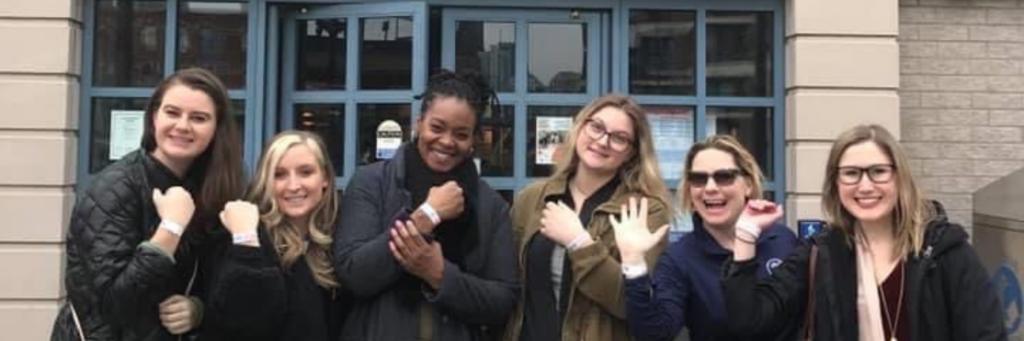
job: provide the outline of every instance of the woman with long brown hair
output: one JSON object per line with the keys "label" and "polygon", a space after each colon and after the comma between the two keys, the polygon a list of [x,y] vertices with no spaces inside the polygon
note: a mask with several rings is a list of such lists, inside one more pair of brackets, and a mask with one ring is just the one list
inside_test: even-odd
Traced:
{"label": "woman with long brown hair", "polygon": [[202,303],[192,290],[200,274],[199,245],[218,224],[215,215],[227,202],[241,195],[242,182],[240,139],[233,120],[227,91],[220,80],[209,71],[194,68],[181,70],[163,80],[151,96],[145,110],[142,148],[123,157],[94,176],[88,188],[78,196],[68,232],[65,285],[68,293],[68,302],[60,311],[51,337],[55,340],[158,340],[188,333],[196,329],[202,321]]}

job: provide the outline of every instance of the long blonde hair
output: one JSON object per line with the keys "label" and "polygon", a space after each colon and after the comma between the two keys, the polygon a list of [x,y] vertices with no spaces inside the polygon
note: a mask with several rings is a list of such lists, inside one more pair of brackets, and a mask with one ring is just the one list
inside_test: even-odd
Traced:
{"label": "long blonde hair", "polygon": [[[703,142],[694,144],[689,151],[686,158],[684,171],[689,172],[698,153],[707,150],[718,150],[731,155],[735,164],[751,187],[751,195],[746,199],[761,199],[763,195],[763,174],[757,162],[750,152],[732,135],[714,135],[709,137]],[[692,199],[689,194],[692,186],[687,179],[686,173],[683,177],[676,194],[680,199],[680,206],[683,212],[691,212],[693,208]]]}
{"label": "long blonde hair", "polygon": [[833,144],[829,155],[824,183],[822,204],[826,219],[831,225],[846,236],[848,241],[853,240],[857,219],[843,206],[840,198],[838,178],[840,161],[846,150],[852,146],[867,142],[876,144],[892,161],[896,173],[897,191],[897,202],[893,212],[893,232],[896,239],[895,251],[902,255],[912,251],[917,256],[923,247],[926,224],[934,215],[934,210],[915,183],[910,170],[910,165],[905,153],[895,138],[884,128],[878,125],[860,125],[842,133]]}
{"label": "long blonde hair", "polygon": [[[289,269],[299,257],[303,255],[313,274],[315,280],[319,286],[330,289],[338,286],[331,263],[331,253],[332,235],[338,210],[334,171],[331,161],[326,157],[326,147],[319,137],[311,133],[291,130],[280,133],[269,143],[261,157],[257,171],[248,191],[248,200],[256,204],[262,213],[261,220],[267,229],[279,254],[280,264],[283,269]],[[299,145],[306,146],[316,157],[323,175],[328,184],[324,190],[322,199],[311,212],[306,226],[297,226],[288,220],[280,210],[276,202],[273,187],[275,170],[286,152],[291,148]]]}
{"label": "long blonde hair", "polygon": [[576,172],[580,159],[576,152],[576,141],[584,126],[586,121],[597,112],[607,107],[612,107],[622,110],[632,121],[634,127],[633,156],[619,167],[619,176],[627,191],[641,193],[645,196],[658,199],[668,207],[668,192],[660,176],[657,158],[653,146],[651,129],[644,111],[632,98],[613,93],[602,96],[593,100],[577,114],[567,140],[563,145],[558,147],[562,149],[555,172],[552,177],[568,177]]}

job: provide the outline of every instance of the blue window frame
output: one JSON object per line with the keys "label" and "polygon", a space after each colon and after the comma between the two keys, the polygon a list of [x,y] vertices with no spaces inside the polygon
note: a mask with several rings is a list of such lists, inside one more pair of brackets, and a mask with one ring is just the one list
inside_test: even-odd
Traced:
{"label": "blue window frame", "polygon": [[[784,18],[782,0],[694,0],[680,1],[658,0],[567,0],[556,3],[538,0],[479,3],[467,0],[427,0],[418,2],[330,0],[295,1],[239,0],[206,0],[199,3],[244,5],[244,83],[229,90],[231,99],[244,106],[244,156],[251,170],[264,141],[279,131],[296,126],[297,106],[306,105],[313,110],[335,110],[341,151],[338,184],[343,187],[360,161],[360,111],[366,109],[385,117],[399,117],[407,130],[418,115],[419,102],[410,98],[424,89],[429,64],[459,69],[459,22],[495,23],[508,34],[493,53],[511,53],[510,63],[493,65],[503,78],[498,97],[506,109],[490,118],[491,134],[503,139],[498,157],[483,164],[485,179],[507,196],[547,173],[533,165],[534,119],[540,116],[569,116],[595,96],[611,91],[632,95],[657,119],[686,123],[686,142],[701,140],[714,128],[756,135],[756,142],[745,141],[770,176],[766,188],[777,202],[785,199],[783,38]],[[158,80],[174,72],[182,60],[179,23],[190,14],[187,0],[147,1],[85,0],[83,62],[78,177],[80,187],[102,165],[93,161],[104,136],[104,110],[141,108]],[[135,3],[163,19],[143,23],[147,46],[156,51],[142,59],[159,66],[139,75],[129,72],[125,78],[136,82],[109,82],[109,69],[97,64],[113,61],[108,55],[100,56],[109,22],[96,18],[111,4]],[[345,29],[344,88],[296,88],[299,56],[288,52],[301,51],[297,39],[299,20],[342,19]],[[362,19],[407,17],[411,20],[375,26],[392,33],[408,29],[412,45],[409,83],[400,89],[384,85],[371,89],[359,88],[363,67],[359,55],[360,37]],[[531,78],[531,45],[542,46],[543,30],[584,24],[586,32],[579,34],[586,51],[580,75],[563,75],[557,83],[550,72],[539,71]],[[661,160],[667,185],[674,189],[679,182],[679,150]],[[654,31],[680,32],[691,48],[675,51],[665,50],[679,42]],[[440,61],[432,64],[428,49],[440,47]],[[440,25],[440,36],[432,36],[428,25]],[[658,65],[662,68],[631,68],[633,61],[643,65]],[[428,20],[432,13],[440,9],[439,21]],[[396,111],[392,104],[404,104],[409,108]],[[207,11],[217,12],[217,6],[207,6]],[[634,46],[637,37],[648,40]],[[121,19],[140,16],[121,14]],[[529,31],[536,27],[538,39]],[[317,107],[335,105],[336,109]]]}
{"label": "blue window frame", "polygon": [[[232,117],[243,124],[238,127],[243,137],[245,163],[252,165],[256,156],[253,146],[258,144],[256,130],[263,122],[256,114],[260,109],[255,100],[258,87],[255,83],[258,63],[262,61],[257,43],[257,33],[262,30],[259,19],[262,1],[253,0],[243,1],[210,0],[194,1],[177,0],[155,1],[85,0],[84,5],[84,24],[83,69],[81,82],[79,164],[77,175],[79,188],[88,184],[90,176],[112,161],[104,151],[108,147],[109,125],[104,126],[93,123],[106,123],[105,117],[114,109],[144,110],[145,103],[159,80],[174,73],[178,69],[190,66],[201,66],[218,70],[229,86],[229,94],[235,110]],[[121,61],[142,61],[138,67],[148,73],[150,77],[136,77],[135,69],[114,71],[128,73],[119,77],[107,77],[111,68],[123,67],[98,56],[97,46],[115,49],[130,49],[131,44],[118,44],[109,42],[108,31],[119,39],[145,46],[154,45],[160,56],[131,55],[140,51],[132,50]],[[233,52],[233,58],[244,58],[244,65],[230,65],[209,60],[224,56]],[[97,15],[113,14],[118,20],[112,21],[97,19]],[[230,51],[231,46],[241,46],[245,52]],[[210,24],[205,27],[188,27],[195,23]],[[151,65],[160,65],[156,70],[146,70]],[[182,22],[183,17],[189,18],[189,22]],[[129,27],[119,27],[124,23],[128,23]],[[225,78],[229,73],[235,77]],[[103,20],[103,28],[98,27]]]}

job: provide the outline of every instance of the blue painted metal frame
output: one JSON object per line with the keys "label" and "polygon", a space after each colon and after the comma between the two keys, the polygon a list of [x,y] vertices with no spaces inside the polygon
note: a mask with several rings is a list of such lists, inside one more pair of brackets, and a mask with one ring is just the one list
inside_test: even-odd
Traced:
{"label": "blue painted metal frame", "polygon": [[[693,0],[682,2],[670,2],[653,0],[622,1],[622,5],[617,9],[617,29],[614,34],[613,44],[617,43],[618,61],[613,63],[616,67],[617,81],[614,88],[623,93],[629,93],[629,40],[629,18],[631,10],[687,10],[696,12],[696,73],[697,87],[695,96],[662,96],[640,95],[633,96],[642,104],[693,106],[696,114],[694,131],[697,142],[707,137],[706,124],[707,107],[756,107],[772,109],[773,146],[771,152],[775,161],[772,170],[775,177],[765,185],[765,190],[773,191],[775,196],[774,200],[780,202],[786,199],[785,174],[785,117],[784,48],[785,12],[781,0],[761,1],[739,1]],[[755,11],[772,13],[773,25],[773,92],[770,97],[707,97],[706,72],[706,41],[707,31],[706,20],[708,11]],[[664,179],[669,188],[677,188],[680,179]]]}
{"label": "blue painted metal frame", "polygon": [[[97,2],[105,0],[85,0],[83,4],[84,30],[80,108],[79,122],[78,167],[76,171],[76,189],[81,189],[88,185],[91,176],[89,150],[92,133],[92,99],[105,97],[118,98],[147,98],[152,94],[153,88],[125,87],[93,87],[93,72],[96,18],[95,13]],[[243,152],[244,162],[252,168],[259,151],[256,129],[264,123],[255,115],[263,109],[253,104],[259,92],[257,81],[261,79],[257,74],[263,53],[256,33],[262,29],[259,13],[263,10],[264,0],[199,0],[204,2],[247,3],[247,46],[251,47],[246,54],[246,88],[229,90],[229,97],[233,100],[242,100],[246,101],[245,124],[242,128],[246,147]],[[185,0],[165,0],[165,22],[163,72],[164,77],[171,75],[177,70],[177,33],[180,3]]]}
{"label": "blue painted metal frame", "polygon": [[[363,104],[383,104],[396,103],[409,104],[412,112],[409,128],[419,116],[417,110],[421,101],[412,98],[424,90],[427,78],[427,8],[424,2],[397,2],[368,5],[338,5],[299,12],[284,14],[284,35],[275,35],[270,40],[274,45],[278,42],[284,44],[282,83],[281,81],[282,97],[279,108],[280,117],[269,113],[267,122],[279,122],[282,129],[290,129],[294,124],[294,104],[343,104],[345,124],[344,163],[341,176],[335,178],[337,186],[343,189],[356,169],[358,133],[358,105]],[[413,22],[412,86],[410,90],[359,90],[361,48],[361,19],[385,16],[410,16]],[[296,91],[296,57],[293,51],[297,51],[297,20],[329,18],[345,19],[347,52],[345,89],[329,91]],[[268,135],[277,130],[266,130]]]}
{"label": "blue painted metal frame", "polygon": [[[567,9],[556,10],[552,9],[522,10],[517,9],[496,11],[490,10],[462,8],[445,8],[442,15],[442,67],[451,69],[455,67],[455,30],[457,21],[477,21],[515,23],[515,86],[513,92],[504,92],[499,94],[499,99],[502,105],[514,106],[515,112],[513,141],[515,145],[513,156],[513,175],[509,177],[484,177],[493,188],[501,190],[519,190],[538,178],[526,177],[526,166],[529,155],[526,155],[528,129],[527,110],[528,106],[547,105],[585,105],[593,98],[605,92],[609,87],[609,77],[602,61],[607,52],[603,37],[607,29],[602,26],[603,21],[599,14],[591,12],[581,12],[577,18],[570,17]],[[582,23],[586,25],[587,53],[586,57],[587,91],[582,94],[559,94],[531,93],[527,90],[529,50],[528,25],[533,23]]]}

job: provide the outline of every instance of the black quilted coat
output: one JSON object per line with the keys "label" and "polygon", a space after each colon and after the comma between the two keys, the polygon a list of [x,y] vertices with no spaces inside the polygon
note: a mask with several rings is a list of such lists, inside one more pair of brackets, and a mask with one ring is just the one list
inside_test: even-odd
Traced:
{"label": "black quilted coat", "polygon": [[[183,181],[142,149],[129,154],[94,176],[90,187],[79,194],[71,218],[66,243],[66,264],[65,283],[68,301],[74,305],[88,340],[178,340],[159,323],[158,304],[171,295],[184,293],[189,280],[196,268],[188,241],[195,228],[189,228],[172,259],[147,242],[161,221],[151,200],[153,188],[166,189],[173,186],[182,186],[191,193],[196,194],[196,181]],[[66,303],[59,311],[50,340],[80,340],[69,307]]]}

